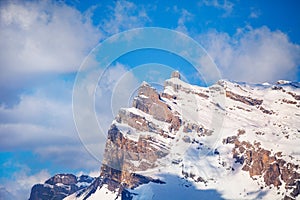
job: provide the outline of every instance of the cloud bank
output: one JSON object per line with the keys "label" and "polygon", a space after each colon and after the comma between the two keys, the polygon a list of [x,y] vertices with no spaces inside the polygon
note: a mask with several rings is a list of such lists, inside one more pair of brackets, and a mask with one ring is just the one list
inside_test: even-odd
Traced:
{"label": "cloud bank", "polygon": [[25,2],[21,1],[19,2],[12,2],[2,3],[0,15],[0,48],[3,50],[0,56],[1,69],[1,73],[0,77],[1,83],[9,81],[15,81],[21,75],[40,73],[60,73],[76,71],[86,55],[97,43],[101,37],[101,33],[93,26],[89,18],[75,9],[64,4],[58,3],[53,3],[50,1],[29,1]]}
{"label": "cloud bank", "polygon": [[297,79],[297,73],[300,62],[300,46],[291,42],[286,34],[278,30],[276,31],[272,31],[267,27],[255,28],[249,27],[238,29],[236,33],[232,36],[226,33],[214,31],[198,36],[198,39],[204,46],[210,55],[214,60],[222,73],[222,76],[227,79],[239,81],[254,82],[252,83],[273,82],[280,79],[295,80]]}

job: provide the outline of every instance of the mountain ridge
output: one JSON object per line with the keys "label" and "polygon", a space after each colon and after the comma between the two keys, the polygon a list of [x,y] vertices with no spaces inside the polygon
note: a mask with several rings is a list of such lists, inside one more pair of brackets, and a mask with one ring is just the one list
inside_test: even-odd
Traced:
{"label": "mountain ridge", "polygon": [[[300,113],[300,98],[299,83],[284,81],[278,81],[275,85],[263,84],[247,84],[221,80],[207,88],[188,84],[180,80],[180,72],[174,72],[169,80],[165,81],[163,93],[159,93],[147,83],[143,82],[134,100],[131,108],[122,108],[109,129],[100,176],[89,186],[66,197],[67,200],[78,199],[96,199],[100,197],[110,199],[163,199],[163,196],[152,194],[156,187],[167,188],[176,188],[181,185],[178,189],[184,191],[195,188],[190,194],[192,196],[200,191],[210,191],[202,195],[212,195],[209,199],[295,199],[299,197],[300,188],[299,155],[299,136],[300,132],[298,128]],[[232,180],[230,186],[234,186],[234,190],[229,186],[228,179]]]}

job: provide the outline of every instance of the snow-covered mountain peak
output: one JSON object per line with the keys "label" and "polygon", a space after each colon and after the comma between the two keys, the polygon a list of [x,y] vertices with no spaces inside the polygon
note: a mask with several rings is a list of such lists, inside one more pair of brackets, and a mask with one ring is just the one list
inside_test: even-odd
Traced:
{"label": "snow-covered mountain peak", "polygon": [[[89,187],[70,195],[67,199],[103,199],[166,199],[173,195],[178,199],[186,197],[195,198],[199,195],[208,199],[292,199],[299,198],[300,186],[300,146],[299,128],[300,120],[300,89],[290,84],[263,85],[259,84],[255,85],[222,80],[209,87],[202,87],[189,84],[181,80],[179,72],[173,72],[170,79],[165,81],[164,89],[160,94],[148,84],[141,85],[131,107],[121,109],[112,124],[108,134],[103,162],[101,168],[101,175]],[[161,191],[171,191],[171,193]]]}
{"label": "snow-covered mountain peak", "polygon": [[32,187],[31,193],[29,199],[29,200],[44,199],[62,199],[69,195],[70,195],[91,185],[95,178],[86,175],[82,175],[78,177],[72,174],[57,174],[52,177],[47,180],[46,180],[44,184],[37,184]]}

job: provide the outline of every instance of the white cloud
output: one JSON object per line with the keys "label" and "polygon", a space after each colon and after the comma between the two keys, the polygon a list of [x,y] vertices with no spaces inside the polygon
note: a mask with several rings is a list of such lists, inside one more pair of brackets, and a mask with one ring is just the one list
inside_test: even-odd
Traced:
{"label": "white cloud", "polygon": [[89,174],[88,175],[92,177],[98,177],[100,174],[100,170],[98,170],[94,171],[89,172]]}
{"label": "white cloud", "polygon": [[[51,175],[47,169],[42,169],[36,172],[33,172],[27,165],[21,164],[17,161],[10,161],[3,164],[6,168],[11,167],[18,168],[19,170],[12,174],[12,176],[8,178],[2,178],[1,180],[0,189],[5,189],[9,194],[13,195],[13,199],[28,199],[30,195],[31,189],[35,184],[42,184],[51,177],[54,175],[52,173]],[[99,176],[100,172],[99,168],[94,168],[93,170],[89,172],[85,171],[85,172],[81,171],[75,174],[76,176],[87,175],[92,176],[90,177],[95,177]],[[2,197],[0,192],[0,199]],[[60,172],[63,173],[69,173],[67,172]]]}
{"label": "white cloud", "polygon": [[91,177],[98,177],[100,175],[100,171],[98,168],[97,170],[91,171],[88,172],[88,173],[81,171],[77,172],[75,175],[79,177],[79,176],[83,175],[87,175]]}
{"label": "white cloud", "polygon": [[240,81],[257,82],[264,82],[266,81],[273,82],[279,79],[287,79],[291,80],[296,79],[297,68],[300,64],[300,46],[291,42],[286,34],[278,30],[273,32],[269,28],[265,27],[254,29],[250,27],[247,27],[243,29],[239,29],[235,35],[230,36],[226,33],[218,32],[214,31],[200,36],[199,39],[200,43],[203,44],[220,69],[224,78]]}
{"label": "white cloud", "polygon": [[[98,27],[94,27],[90,21],[91,13],[82,14],[74,8],[61,3],[56,3],[52,1],[11,1],[0,4],[0,47],[2,51],[0,57],[0,93],[1,97],[15,92],[21,99],[8,107],[5,103],[0,102],[0,151],[29,151],[39,155],[37,159],[49,162],[57,167],[68,168],[72,170],[81,169],[94,170],[101,165],[86,150],[81,142],[75,129],[72,112],[72,81],[63,81],[64,77],[56,75],[67,75],[76,71],[86,55],[104,36],[135,27],[143,26],[145,22],[149,20],[144,9],[130,2],[124,1],[117,1],[111,13],[101,23]],[[28,185],[26,191],[22,189],[27,179],[28,184],[40,182],[44,177],[49,178],[49,174],[42,172],[34,174],[29,170],[25,172],[21,171],[16,173],[21,177],[18,183],[9,182],[4,186],[10,190],[15,189],[17,183],[21,189],[16,189],[19,199],[26,197],[32,185]],[[117,69],[113,68],[108,77],[107,94],[111,94],[116,83],[127,70],[120,65]],[[108,129],[113,117],[109,98],[107,106],[101,112],[99,119],[103,120],[106,131]],[[91,146],[98,149],[97,152],[103,153],[106,136],[100,134],[92,136],[93,140]],[[126,93],[126,84],[121,90]],[[93,64],[99,64],[92,60],[87,60]],[[27,162],[36,162],[29,158]],[[134,81],[133,75],[129,81]],[[8,92],[3,94],[3,88]],[[17,88],[17,92],[12,90]]]}
{"label": "white cloud", "polygon": [[116,1],[112,7],[104,7],[106,15],[104,15],[98,26],[94,26],[91,21],[96,6],[89,9],[84,13],[80,12],[73,7],[67,5],[62,2],[48,1],[18,1],[12,1],[2,2],[0,9],[0,48],[2,51],[0,55],[0,91],[1,101],[9,105],[15,104],[18,100],[18,93],[22,90],[39,85],[51,80],[54,76],[75,73],[84,59],[93,48],[102,40],[112,34],[132,28],[137,27],[142,27],[149,19],[144,8],[133,3],[125,1]]}
{"label": "white cloud", "polygon": [[[81,168],[92,169],[98,164],[85,150],[80,141],[74,125],[72,113],[71,98],[67,99],[62,95],[58,96],[60,93],[53,92],[47,87],[46,87],[33,94],[27,95],[23,94],[19,103],[11,107],[0,106],[0,151],[31,151],[36,153],[41,156],[41,158],[55,164],[59,167],[68,167],[71,169]],[[61,94],[70,93],[72,87],[67,84],[62,88],[63,84],[59,80],[60,90]],[[77,155],[76,160],[72,155]],[[99,138],[99,143],[101,139]]]}
{"label": "white cloud", "polygon": [[[28,172],[24,171],[20,171],[14,174],[15,180],[16,181],[15,183],[17,186],[16,190],[12,190],[13,187],[9,189],[12,191],[9,191],[17,197],[19,196],[18,200],[19,199],[23,198],[24,196],[23,197],[25,190],[28,194],[28,198],[29,196],[30,189],[34,184],[43,183],[51,176],[47,170],[42,170],[36,174],[28,175]],[[23,196],[20,196],[21,195]]]}
{"label": "white cloud", "polygon": [[123,0],[119,1],[116,1],[115,6],[110,8],[111,12],[110,17],[107,18],[109,19],[104,19],[101,24],[101,28],[102,30],[110,35],[113,34],[129,29],[141,27],[144,27],[145,24],[150,21],[150,20],[144,8],[131,2]]}
{"label": "white cloud", "polygon": [[[48,151],[50,157],[56,153],[55,149],[61,147],[63,152],[64,147],[69,149],[78,146],[82,147],[78,139],[73,120],[71,103],[72,93],[72,84],[61,81],[54,80],[50,75],[76,71],[84,57],[97,42],[102,35],[91,23],[89,18],[91,14],[82,14],[77,10],[62,3],[54,3],[50,1],[43,1],[23,2],[4,2],[0,8],[0,32],[4,37],[0,37],[0,48],[5,49],[0,56],[0,87],[9,88],[11,84],[23,79],[18,87],[27,89],[32,79],[39,79],[38,83],[43,83],[29,93],[17,94],[20,98],[18,103],[8,106],[0,103],[0,121],[1,149],[6,151],[10,149],[26,149],[35,150],[42,147],[49,150],[40,151],[46,156]],[[102,28],[112,28],[112,32],[119,31],[136,26],[142,25],[147,18],[145,11],[131,2],[123,1],[117,1],[107,20],[103,19]],[[108,106],[109,110],[104,109],[101,113],[105,119],[105,130],[108,129],[113,117],[110,104]],[[118,69],[108,78],[117,78],[127,71]],[[107,82],[110,93],[116,80],[112,79]],[[103,137],[99,137],[99,143],[103,143]],[[78,148],[79,155],[83,149]],[[53,85],[49,88],[49,81]],[[14,93],[8,89],[9,93]],[[13,136],[14,140],[10,140]]]}
{"label": "white cloud", "polygon": [[59,73],[72,72],[76,71],[84,58],[87,54],[98,42],[101,37],[101,33],[92,24],[89,18],[75,9],[62,3],[54,3],[51,1],[9,1],[2,4],[0,8],[0,48],[2,51],[0,57],[0,84],[7,84],[7,82],[13,83],[18,82],[26,76],[47,73]]}

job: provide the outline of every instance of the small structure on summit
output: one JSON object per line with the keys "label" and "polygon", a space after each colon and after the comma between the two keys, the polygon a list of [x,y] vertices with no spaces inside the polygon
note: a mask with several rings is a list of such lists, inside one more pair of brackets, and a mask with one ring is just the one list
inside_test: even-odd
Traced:
{"label": "small structure on summit", "polygon": [[176,78],[180,79],[181,78],[180,75],[179,71],[173,71],[171,75],[171,78]]}

